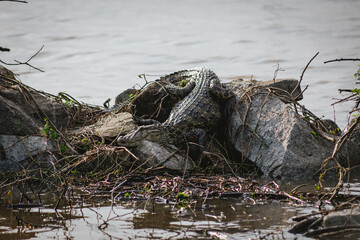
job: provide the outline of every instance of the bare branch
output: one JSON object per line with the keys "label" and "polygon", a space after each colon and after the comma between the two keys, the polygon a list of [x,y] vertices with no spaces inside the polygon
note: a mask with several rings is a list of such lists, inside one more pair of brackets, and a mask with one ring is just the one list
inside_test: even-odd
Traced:
{"label": "bare branch", "polygon": [[[25,62],[21,62],[17,60],[13,60],[17,63],[7,63],[3,61],[0,58],[0,63],[7,65],[26,65],[37,70],[41,72],[44,72],[44,70],[42,70],[30,64],[29,62],[40,53],[41,49],[42,50],[44,46],[44,44],[37,52],[26,61]],[[3,0],[0,0],[1,1]]]}
{"label": "bare branch", "polygon": [[339,58],[341,59],[336,59],[325,61],[324,64],[333,62],[346,61],[360,61],[360,58]]}
{"label": "bare branch", "polygon": [[305,67],[300,77],[300,79],[298,83],[291,93],[292,96],[293,94],[294,93],[297,88],[298,90],[298,88],[302,81],[303,77],[304,74],[311,62],[316,58],[319,53],[318,51],[310,60]]}
{"label": "bare branch", "polygon": [[17,0],[0,0],[1,1],[8,1],[12,2],[25,3],[29,3],[27,1]]}

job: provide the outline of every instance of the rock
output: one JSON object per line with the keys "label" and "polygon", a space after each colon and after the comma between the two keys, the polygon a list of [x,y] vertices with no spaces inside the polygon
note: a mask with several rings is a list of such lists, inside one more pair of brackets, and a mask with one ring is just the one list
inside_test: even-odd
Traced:
{"label": "rock", "polygon": [[245,81],[241,79],[237,79],[227,83],[224,83],[225,87],[229,87],[230,89],[234,89],[238,94],[240,96],[239,94],[248,90],[255,86],[261,86],[265,88],[271,89],[280,99],[287,103],[289,102],[293,102],[294,100],[299,101],[303,99],[302,91],[299,85],[298,86],[299,81],[295,79],[280,79],[265,81],[259,81],[255,80]]}
{"label": "rock", "polygon": [[[349,131],[349,127],[353,124],[356,124],[355,127],[348,138],[343,146],[340,150],[338,154],[337,158],[342,166],[347,167],[357,166],[360,165],[360,124],[359,120],[356,118],[351,121],[350,125],[344,130],[344,134]],[[359,176],[359,172],[357,168],[356,168],[352,171],[352,175],[357,174],[355,175]]]}
{"label": "rock", "polygon": [[[131,111],[137,116],[146,119],[154,119],[160,122],[164,122],[168,117],[172,109],[179,100],[179,98],[173,95],[162,96],[158,93],[162,86],[170,83],[167,81],[162,80],[151,83],[144,90],[142,90],[140,94],[136,96],[132,102],[132,107]],[[162,101],[162,97],[164,97]]]}
{"label": "rock", "polygon": [[120,134],[124,135],[132,130],[137,127],[133,119],[131,114],[126,112],[122,112],[116,114],[110,113],[103,117],[99,121],[92,125],[83,127],[72,132],[75,134],[89,134],[101,136],[105,138],[114,138]]}
{"label": "rock", "polygon": [[327,228],[329,227],[350,226],[359,225],[360,227],[360,209],[359,207],[355,207],[353,208],[347,209],[330,213],[324,217],[323,222],[323,227]]}
{"label": "rock", "polygon": [[[25,136],[28,135],[40,135],[40,131],[44,126],[46,122],[44,120],[46,116],[59,128],[64,128],[68,125],[69,117],[67,113],[66,108],[63,104],[57,102],[55,98],[43,93],[34,90],[26,86],[27,92],[21,85],[16,84],[16,80],[12,82],[8,80],[0,75],[0,134],[9,135]],[[13,76],[9,72],[8,76]]]}
{"label": "rock", "polygon": [[4,67],[0,65],[0,78],[7,77],[5,78],[15,79],[15,77],[14,73]]}
{"label": "rock", "polygon": [[324,124],[318,127],[322,130],[322,131],[327,132],[333,135],[339,136],[341,135],[341,131],[337,124],[332,120],[330,119],[324,119],[320,121]]}
{"label": "rock", "polygon": [[25,168],[36,168],[41,167],[48,168],[51,162],[55,161],[53,154],[53,152],[56,152],[56,145],[50,140],[40,136],[34,136],[22,137],[10,135],[0,135],[0,171],[19,171]]}
{"label": "rock", "polygon": [[134,152],[144,164],[148,167],[155,167],[164,166],[170,169],[175,170],[183,171],[184,169],[189,170],[193,169],[195,165],[193,161],[188,157],[180,152],[175,146],[171,145],[163,146],[157,143],[148,141],[147,140],[143,140],[138,147],[135,148]]}
{"label": "rock", "polygon": [[299,101],[303,99],[303,97],[301,89],[299,85],[299,81],[295,79],[276,79],[275,81],[273,80],[262,82],[257,82],[257,84],[271,88],[280,99],[286,102],[290,102],[295,101],[293,100]]}
{"label": "rock", "polygon": [[[356,124],[355,128],[354,129],[350,135],[349,140],[350,140],[356,144],[360,146],[360,122],[359,117],[360,119],[359,115],[357,118],[352,119],[351,124],[349,125]],[[345,131],[348,131],[348,129],[345,129]]]}
{"label": "rock", "polygon": [[[25,168],[49,167],[51,162],[55,161],[55,155],[57,151],[56,146],[52,141],[41,136],[41,131],[50,119],[58,129],[64,128],[68,125],[69,117],[65,106],[57,101],[55,97],[35,90],[20,83],[14,78],[14,74],[10,71],[0,66],[0,163],[0,171],[19,171]],[[44,120],[47,116],[48,120]]]}
{"label": "rock", "polygon": [[235,82],[227,85],[237,94],[237,102],[230,120],[230,141],[237,151],[241,152],[243,156],[256,164],[265,175],[275,178],[308,179],[312,177],[321,167],[323,160],[330,156],[333,148],[333,143],[314,134],[312,129],[298,114],[293,111],[291,107],[283,102],[274,94],[262,88],[255,87],[247,90],[246,96],[243,95],[244,87],[237,87]]}
{"label": "rock", "polygon": [[115,101],[115,105],[119,105],[129,99],[130,99],[130,97],[134,95],[140,91],[132,88],[130,89],[128,89],[121,93],[116,96]]}
{"label": "rock", "polygon": [[[327,213],[326,215],[319,213],[313,215],[303,216],[298,216],[302,220],[294,225],[289,231],[291,233],[303,234],[308,237],[319,239],[325,238],[331,236],[334,238],[330,239],[338,239],[334,236],[338,235],[338,237],[345,237],[345,239],[358,239],[358,232],[360,225],[360,210],[359,206],[353,206],[352,208],[348,209],[339,210],[332,212]],[[349,234],[346,238],[345,234]]]}

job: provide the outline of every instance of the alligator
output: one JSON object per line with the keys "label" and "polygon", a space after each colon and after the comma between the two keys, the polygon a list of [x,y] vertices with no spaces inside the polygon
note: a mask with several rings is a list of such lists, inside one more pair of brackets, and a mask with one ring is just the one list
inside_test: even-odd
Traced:
{"label": "alligator", "polygon": [[[180,71],[161,77],[160,80],[164,80],[171,83],[164,86],[165,91],[182,99],[172,109],[169,116],[165,122],[161,123],[155,120],[149,119],[142,121],[134,116],[134,120],[140,123],[152,123],[149,125],[141,126],[124,136],[118,137],[117,142],[125,146],[132,147],[136,146],[143,140],[153,141],[162,144],[172,144],[178,147],[182,147],[184,143],[192,141],[202,146],[205,142],[206,134],[217,126],[221,118],[221,112],[220,99],[230,99],[235,95],[223,86],[216,74],[212,71],[204,67],[199,67]],[[179,82],[186,83],[185,87],[180,87],[173,84]]]}

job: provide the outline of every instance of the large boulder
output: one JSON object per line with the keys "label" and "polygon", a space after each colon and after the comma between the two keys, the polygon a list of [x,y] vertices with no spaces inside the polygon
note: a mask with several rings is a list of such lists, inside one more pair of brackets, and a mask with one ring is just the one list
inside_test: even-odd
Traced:
{"label": "large boulder", "polygon": [[256,85],[245,88],[243,83],[240,88],[237,82],[233,82],[226,85],[236,93],[237,99],[230,121],[230,131],[229,135],[230,141],[236,150],[242,153],[243,157],[251,161],[257,165],[265,175],[278,179],[283,178],[299,179],[303,178],[307,179],[312,177],[321,167],[324,159],[331,155],[333,147],[333,143],[315,134],[310,125],[298,114],[293,109],[290,105],[280,99],[274,92],[269,90],[263,86]]}
{"label": "large boulder", "polygon": [[12,72],[0,66],[0,171],[17,171],[25,168],[44,167],[49,167],[51,162],[55,160],[55,155],[57,151],[56,145],[51,138],[47,138],[41,135],[51,134],[54,126],[59,129],[66,128],[70,119],[65,106],[54,97],[49,94],[37,91],[17,81]]}
{"label": "large boulder", "polygon": [[49,95],[32,89],[21,84],[17,84],[15,79],[9,78],[14,75],[9,74],[5,75],[0,72],[0,134],[9,135],[25,136],[28,135],[40,135],[40,131],[46,123],[45,117],[47,118],[59,128],[64,128],[68,125],[69,117],[65,106],[57,101],[55,98]]}
{"label": "large boulder", "polygon": [[0,135],[0,171],[19,171],[23,169],[35,168],[42,167],[46,168],[50,166],[50,163],[55,161],[54,154],[56,151],[56,146],[51,140],[44,137],[38,136],[28,136],[24,137],[9,135]]}

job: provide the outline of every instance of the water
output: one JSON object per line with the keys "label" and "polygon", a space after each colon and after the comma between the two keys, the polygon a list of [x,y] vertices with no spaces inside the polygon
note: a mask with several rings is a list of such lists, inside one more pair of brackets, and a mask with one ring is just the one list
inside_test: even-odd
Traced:
{"label": "water", "polygon": [[[182,211],[170,205],[154,205],[143,202],[134,202],[122,203],[112,206],[87,206],[83,208],[76,208],[59,210],[58,216],[52,209],[40,209],[6,210],[0,211],[1,220],[0,239],[132,239],[220,239],[211,237],[213,233],[230,239],[257,239],[261,236],[269,235],[266,239],[283,239],[282,235],[287,239],[293,239],[300,236],[286,232],[293,222],[288,219],[297,215],[310,213],[317,208],[310,206],[293,206],[289,203],[276,201],[264,203],[242,203],[237,199],[231,200],[208,200],[208,205],[206,209],[195,208]],[[16,217],[37,226],[30,228],[17,226]]]}
{"label": "water", "polygon": [[[336,58],[359,57],[360,2],[356,0],[281,1],[275,0],[270,2],[265,0],[251,1],[227,0],[166,1],[162,0],[144,1],[121,1],[117,0],[99,1],[92,0],[62,1],[30,0],[28,4],[0,2],[0,12],[1,46],[11,48],[11,53],[0,53],[0,59],[9,62],[16,60],[25,61],[43,45],[44,49],[31,63],[47,72],[41,73],[26,66],[11,67],[21,78],[23,82],[37,88],[56,94],[61,91],[65,91],[82,101],[101,105],[108,97],[114,99],[118,93],[137,84],[144,84],[143,80],[138,78],[139,74],[161,75],[182,69],[201,65],[213,69],[224,82],[239,77],[246,79],[268,80],[273,78],[278,62],[282,71],[278,73],[279,78],[299,78],[307,62],[319,51],[320,55],[314,60],[306,72],[302,84],[303,88],[309,85],[302,103],[320,117],[334,118],[334,110],[330,105],[335,97],[342,97],[337,93],[337,88],[352,88],[356,86],[353,75],[359,62],[346,62],[323,64],[324,61]],[[336,106],[336,121],[343,127],[346,122],[346,113],[353,105],[345,104]],[[154,75],[148,79],[156,79]]]}

